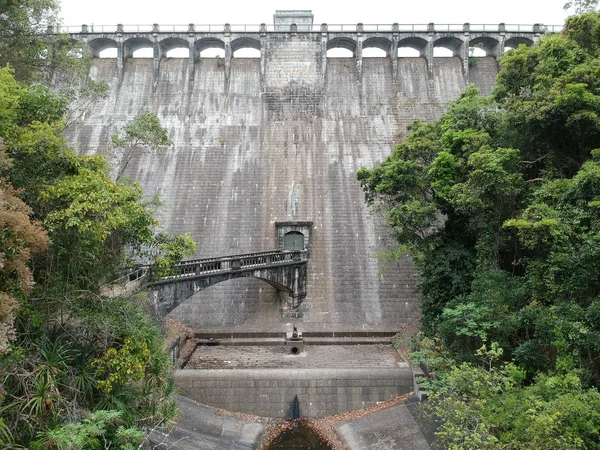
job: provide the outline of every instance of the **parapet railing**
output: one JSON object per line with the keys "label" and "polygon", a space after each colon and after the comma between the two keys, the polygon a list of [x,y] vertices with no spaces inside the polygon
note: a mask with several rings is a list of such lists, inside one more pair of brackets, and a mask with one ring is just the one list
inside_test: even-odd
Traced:
{"label": "parapet railing", "polygon": [[292,251],[280,250],[273,251],[220,257],[199,259],[183,261],[175,266],[173,275],[162,277],[160,281],[170,280],[184,278],[191,278],[204,275],[244,270],[296,262],[306,261],[308,258],[308,251],[304,250],[296,250]]}
{"label": "parapet railing", "polygon": [[72,34],[121,33],[197,33],[213,32],[217,33],[228,32],[287,32],[291,31],[300,32],[366,32],[457,32],[465,31],[478,32],[494,32],[557,33],[563,30],[563,25],[525,24],[471,24],[467,23],[459,24],[436,24],[432,23],[424,24],[328,24],[279,24],[275,25],[227,24],[220,25],[202,24],[189,24],[185,25],[171,24],[163,25],[155,24],[145,25],[141,24],[91,25],[48,27],[49,34],[55,32]]}

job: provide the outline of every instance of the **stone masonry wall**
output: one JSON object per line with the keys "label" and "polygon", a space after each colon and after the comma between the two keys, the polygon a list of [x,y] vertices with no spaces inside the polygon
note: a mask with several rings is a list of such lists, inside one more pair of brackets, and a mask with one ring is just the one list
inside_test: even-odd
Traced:
{"label": "stone masonry wall", "polygon": [[413,377],[411,368],[375,369],[300,369],[288,370],[284,369],[204,370],[183,369],[174,372],[174,379],[182,395],[207,405],[234,411],[268,417],[292,417],[292,406],[296,395],[298,399],[301,417],[322,417],[372,406],[413,391]]}
{"label": "stone masonry wall", "polygon": [[[398,78],[394,81],[390,58],[364,58],[360,77],[353,58],[329,58],[323,62],[322,40],[301,33],[270,40],[263,72],[260,59],[233,59],[228,85],[222,63],[216,59],[200,59],[196,64],[195,80],[189,83],[187,59],[162,59],[158,81],[153,83],[152,59],[128,59],[120,81],[115,60],[94,59],[90,75],[93,79],[106,79],[111,86],[109,95],[68,131],[68,136],[80,153],[94,153],[106,149],[113,133],[143,111],[155,111],[175,144],[164,154],[143,153],[134,159],[124,174],[141,184],[147,197],[159,194],[163,202],[158,215],[162,229],[174,233],[190,233],[198,245],[198,257],[205,257],[272,250],[277,247],[276,220],[313,220],[312,251],[308,269],[308,295],[300,310],[302,330],[371,329],[395,329],[415,316],[418,310],[414,270],[408,259],[382,267],[376,254],[396,246],[380,215],[366,207],[355,173],[361,166],[372,167],[386,158],[414,119],[433,120],[444,111],[446,101],[456,98],[466,86],[459,58],[435,58],[433,79],[429,79],[424,58],[399,58]],[[257,279],[237,279],[211,287],[199,293],[173,311],[172,316],[194,329],[285,329],[289,316],[281,316],[281,292]],[[473,67],[471,79],[488,93],[497,70],[495,59],[481,57]]]}

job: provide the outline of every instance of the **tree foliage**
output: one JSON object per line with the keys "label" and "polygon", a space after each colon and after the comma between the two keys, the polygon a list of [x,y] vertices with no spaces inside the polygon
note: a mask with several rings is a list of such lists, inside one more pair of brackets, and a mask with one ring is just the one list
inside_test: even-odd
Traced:
{"label": "tree foliage", "polygon": [[[141,428],[170,420],[176,413],[173,384],[169,378],[170,360],[164,349],[164,337],[137,301],[102,297],[100,288],[132,265],[132,257],[151,256],[158,260],[161,270],[166,271],[182,257],[196,251],[190,236],[170,236],[155,231],[154,205],[144,201],[140,187],[134,183],[123,183],[111,179],[109,164],[103,156],[78,156],[62,135],[65,128],[93,100],[106,94],[107,83],[86,84],[83,91],[66,86],[51,89],[39,82],[49,78],[28,71],[51,70],[51,64],[61,63],[46,44],[57,41],[34,33],[33,16],[39,12],[40,22],[54,7],[53,1],[8,2],[0,7],[0,32],[11,30],[10,40],[0,39],[0,54],[8,41],[18,47],[33,42],[30,55],[1,55],[13,65],[0,68],[0,375],[3,381],[0,391],[0,447],[41,449],[104,448],[139,448],[145,444]],[[131,151],[164,146],[170,142],[155,115],[147,115],[126,127],[120,142]],[[6,22],[22,20],[23,30]],[[72,67],[82,67],[85,62],[77,60]],[[24,84],[23,79],[37,82]]]}
{"label": "tree foliage", "polygon": [[152,151],[162,151],[168,146],[173,145],[168,136],[167,131],[161,124],[159,119],[155,114],[146,112],[139,115],[131,122],[121,128],[118,133],[112,136],[112,155],[116,161],[116,180],[120,179],[133,157],[137,154]]}
{"label": "tree foliage", "polygon": [[598,0],[572,0],[564,4],[563,9],[566,11],[573,9],[574,13],[577,15],[593,11],[597,8],[598,4]]}
{"label": "tree foliage", "polygon": [[[436,123],[415,123],[406,141],[396,147],[390,157],[372,169],[362,168],[357,175],[370,205],[383,210],[403,249],[412,253],[421,275],[423,327],[427,337],[420,346],[437,342],[447,356],[433,358],[432,369],[444,375],[434,394],[443,423],[438,432],[445,448],[597,448],[598,420],[596,413],[600,380],[600,328],[598,299],[600,294],[600,215],[600,83],[600,16],[595,12],[568,18],[563,34],[547,36],[531,47],[522,46],[503,55],[496,85],[490,97],[480,97],[474,87],[468,87]],[[482,368],[477,350],[495,344],[499,362],[495,368]],[[517,368],[525,377],[519,382],[510,379]]]}

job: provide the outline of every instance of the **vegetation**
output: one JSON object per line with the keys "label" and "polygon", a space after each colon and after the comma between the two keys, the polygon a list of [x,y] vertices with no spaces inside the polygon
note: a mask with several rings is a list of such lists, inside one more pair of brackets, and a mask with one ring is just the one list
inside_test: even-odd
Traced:
{"label": "vegetation", "polygon": [[[146,428],[172,419],[176,413],[173,385],[168,377],[171,362],[164,350],[162,333],[135,299],[105,298],[99,289],[131,266],[134,254],[156,259],[159,274],[166,274],[180,258],[196,251],[190,236],[170,236],[155,232],[154,204],[144,201],[138,184],[114,181],[108,162],[101,156],[78,156],[63,137],[63,130],[94,101],[106,94],[106,82],[66,83],[62,81],[85,70],[86,59],[73,56],[61,36],[39,33],[45,25],[54,22],[56,3],[51,0],[21,0],[0,2],[0,145],[0,378],[0,448],[60,449],[95,448],[138,449],[145,445]],[[166,132],[154,114],[144,114],[124,127],[117,140],[127,162],[135,149],[156,148],[169,144]],[[42,82],[52,79],[52,90]]]}
{"label": "vegetation", "polygon": [[431,406],[441,422],[438,432],[440,448],[598,449],[600,364],[600,150],[596,148],[600,140],[600,16],[593,12],[569,18],[561,35],[546,36],[531,48],[522,46],[507,53],[501,60],[502,69],[491,97],[482,97],[470,86],[436,123],[415,123],[405,142],[397,146],[390,157],[374,169],[361,169],[357,174],[369,203],[383,210],[401,245],[397,255],[407,251],[413,255],[421,275],[423,330],[415,357],[435,372]]}

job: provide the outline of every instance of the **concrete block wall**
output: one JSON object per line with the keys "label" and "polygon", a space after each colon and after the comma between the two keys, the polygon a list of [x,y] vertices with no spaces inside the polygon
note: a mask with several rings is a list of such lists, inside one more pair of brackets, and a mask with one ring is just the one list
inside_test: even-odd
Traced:
{"label": "concrete block wall", "polygon": [[[187,59],[163,58],[158,80],[154,84],[152,60],[128,59],[120,82],[115,59],[94,59],[90,74],[93,79],[106,79],[111,87],[108,98],[96,104],[89,113],[68,130],[68,136],[80,153],[95,153],[107,148],[112,134],[142,111],[154,111],[168,131],[175,145],[164,154],[142,153],[132,161],[125,174],[141,184],[148,199],[158,193],[164,201],[157,214],[163,230],[174,233],[190,233],[198,245],[198,258],[277,249],[276,220],[313,220],[312,248],[308,271],[308,295],[303,306],[303,330],[356,329],[370,328],[395,329],[413,317],[419,309],[414,270],[409,259],[383,267],[375,256],[397,246],[381,217],[366,206],[354,173],[362,166],[371,167],[385,159],[403,137],[406,126],[416,119],[433,120],[444,111],[446,101],[457,97],[466,84],[459,58],[436,58],[434,79],[430,79],[424,58],[398,58],[398,77],[394,80],[390,58],[364,58],[360,77],[353,58],[328,58],[324,65],[322,41],[313,34],[281,34],[278,39],[269,39],[263,72],[260,59],[233,59],[228,84],[222,62],[205,57],[196,63],[194,80],[190,83]],[[175,310],[172,316],[192,328],[205,330],[235,327],[281,329],[289,319],[282,316],[281,292],[258,279],[239,279],[213,286],[194,296]],[[480,59],[474,68],[477,84],[488,88],[495,71],[495,60]],[[292,193],[297,204],[290,208]]]}
{"label": "concrete block wall", "polygon": [[293,369],[196,370],[182,369],[174,372],[174,379],[182,395],[207,405],[234,411],[269,417],[290,417],[295,396],[299,399],[300,417],[323,417],[372,406],[413,391],[413,377],[411,368],[376,369]]}

